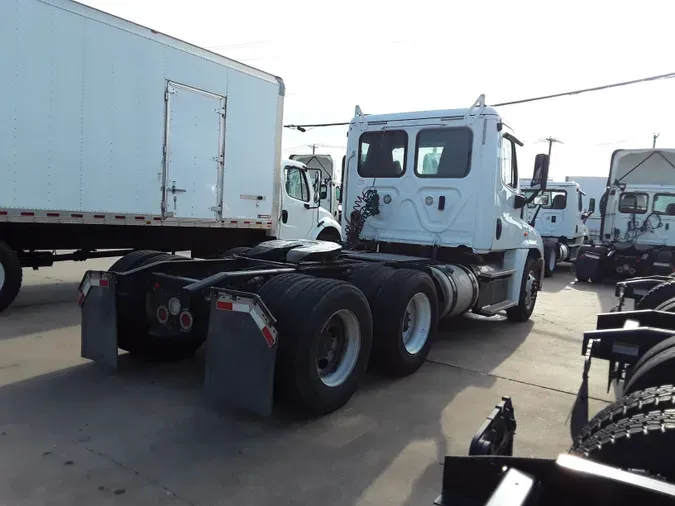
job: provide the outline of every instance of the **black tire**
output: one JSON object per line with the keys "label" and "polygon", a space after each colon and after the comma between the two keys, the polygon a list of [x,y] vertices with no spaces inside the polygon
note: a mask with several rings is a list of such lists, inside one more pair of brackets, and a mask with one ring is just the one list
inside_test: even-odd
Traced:
{"label": "black tire", "polygon": [[339,232],[335,228],[330,227],[323,230],[318,234],[317,240],[323,241],[327,241],[331,242],[340,243],[342,239]]}
{"label": "black tire", "polygon": [[21,288],[23,275],[21,263],[16,252],[5,242],[0,241],[0,312],[10,306],[17,296]]}
{"label": "black tire", "polygon": [[[416,372],[423,364],[431,348],[438,321],[438,302],[436,289],[433,281],[429,275],[419,270],[400,269],[388,276],[381,286],[372,306],[373,310],[373,330],[374,334],[372,358],[372,366],[381,373],[393,377],[403,377]],[[416,308],[422,316],[428,311],[428,332],[424,333],[426,322],[418,322],[414,325],[422,325],[419,337],[409,344],[409,349],[405,346],[404,335],[410,323],[409,304],[417,294],[421,294],[416,304]],[[415,333],[415,326],[411,331]]]}
{"label": "black tire", "polygon": [[[343,406],[355,392],[365,373],[372,343],[372,319],[367,300],[355,286],[340,280],[316,278],[294,274],[278,276],[267,282],[260,290],[260,296],[277,319],[277,328],[279,332],[279,346],[275,371],[275,394],[294,405],[298,409],[309,416],[321,416],[332,412]],[[354,316],[352,329],[358,328],[360,339],[360,347],[352,348],[354,361],[353,366],[341,383],[327,386],[319,371],[320,349],[322,333],[332,316],[344,309]]]}
{"label": "black tire", "polygon": [[[202,345],[206,339],[207,326],[205,322],[200,322],[205,316],[195,315],[195,325],[191,332],[178,334],[170,336],[157,336],[149,334],[149,324],[147,318],[144,294],[139,297],[127,297],[124,304],[118,305],[118,347],[128,352],[133,356],[144,360],[156,362],[166,362],[186,359],[192,356]],[[144,255],[136,255],[133,262],[122,264],[123,272],[158,262],[181,260],[185,257],[159,252],[152,252],[146,251]],[[133,252],[131,254],[144,252]]]}
{"label": "black tire", "polygon": [[660,284],[651,289],[643,296],[635,306],[635,310],[646,309],[657,309],[671,312],[675,311],[675,281],[668,281]]}
{"label": "black tire", "polygon": [[589,438],[591,435],[624,418],[647,413],[657,409],[668,409],[675,408],[675,387],[672,385],[665,385],[634,392],[621,398],[617,402],[610,404],[604,408],[593,417],[575,438],[573,449],[585,439]]}
{"label": "black tire", "polygon": [[575,273],[577,281],[585,283],[589,282],[591,275],[588,269],[587,262],[583,255],[593,247],[589,245],[581,245],[577,254],[574,264],[575,268]]}
{"label": "black tire", "polygon": [[637,363],[630,367],[627,373],[627,376],[624,385],[628,385],[628,383],[636,372],[643,367],[645,363],[652,359],[656,355],[670,348],[675,347],[675,336],[664,340],[650,348],[641,356]]}
{"label": "black tire", "polygon": [[[507,317],[510,321],[517,322],[525,322],[530,318],[534,310],[538,293],[539,275],[539,271],[537,266],[537,262],[535,258],[529,257],[526,263],[521,282],[521,286],[518,305],[510,308],[506,310]],[[530,274],[534,276],[535,280],[530,293],[528,302],[527,292],[526,288]]]}
{"label": "black tire", "polygon": [[138,250],[127,254],[116,261],[108,270],[112,272],[120,273],[129,271],[137,268],[146,263],[150,259],[165,254],[164,252],[151,250]]}
{"label": "black tire", "polygon": [[229,257],[235,255],[244,255],[253,248],[249,247],[236,247],[228,250],[221,255],[220,254],[220,258],[224,258]]}
{"label": "black tire", "polygon": [[642,363],[639,368],[632,372],[629,379],[625,382],[623,390],[625,396],[634,392],[656,386],[675,383],[675,348],[671,346],[660,351],[654,354],[647,360]]}
{"label": "black tire", "polygon": [[549,278],[553,276],[556,269],[557,259],[557,245],[553,246],[545,249],[544,258],[544,277]]}
{"label": "black tire", "polygon": [[[668,393],[664,406],[656,405],[649,412],[644,405],[635,415],[626,400],[608,407],[619,414],[608,424],[601,424],[585,432],[585,437],[578,439],[570,450],[572,454],[580,455],[599,463],[627,470],[645,471],[651,475],[671,480],[675,479],[675,468],[672,464],[672,456],[675,449],[675,411],[667,408],[672,405],[672,394]],[[640,399],[643,394],[635,392],[636,398]],[[620,415],[625,409],[626,415]]]}
{"label": "black tire", "polygon": [[363,292],[371,307],[374,307],[376,301],[381,291],[383,285],[396,271],[396,269],[380,264],[374,264],[362,263],[354,266],[347,277],[347,281],[353,284]]}

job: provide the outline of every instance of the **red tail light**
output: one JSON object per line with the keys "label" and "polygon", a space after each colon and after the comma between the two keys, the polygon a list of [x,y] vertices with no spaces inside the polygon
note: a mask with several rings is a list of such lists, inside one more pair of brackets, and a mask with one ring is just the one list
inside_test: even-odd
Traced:
{"label": "red tail light", "polygon": [[179,319],[180,325],[183,330],[189,331],[191,328],[193,324],[193,318],[190,312],[188,311],[183,311],[180,315]]}
{"label": "red tail light", "polygon": [[169,317],[169,313],[168,309],[164,306],[159,306],[156,312],[156,316],[158,321],[163,324],[167,322]]}

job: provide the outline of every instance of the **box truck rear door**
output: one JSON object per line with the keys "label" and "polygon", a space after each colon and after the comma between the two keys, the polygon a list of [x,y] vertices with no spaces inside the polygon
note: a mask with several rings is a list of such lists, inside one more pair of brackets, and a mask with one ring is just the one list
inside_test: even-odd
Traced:
{"label": "box truck rear door", "polygon": [[225,112],[225,97],[175,83],[169,83],[167,91],[167,131],[164,208],[167,215],[177,218],[206,219],[220,219],[222,195],[221,187],[223,168]]}

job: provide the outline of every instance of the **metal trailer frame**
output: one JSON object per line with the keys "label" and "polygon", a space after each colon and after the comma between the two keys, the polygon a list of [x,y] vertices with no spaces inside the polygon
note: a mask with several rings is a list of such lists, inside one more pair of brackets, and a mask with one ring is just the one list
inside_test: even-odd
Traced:
{"label": "metal trailer frame", "polygon": [[623,311],[627,299],[633,299],[636,303],[652,288],[664,282],[673,281],[673,276],[654,276],[633,278],[616,283],[615,293],[618,298],[617,304],[607,313],[598,314],[597,318],[596,329],[584,332],[581,354],[585,357],[581,384],[572,413],[571,431],[575,436],[590,419],[588,402],[589,396],[588,377],[593,359],[608,360],[609,364],[607,380],[607,393],[613,384],[618,388],[622,382],[626,380],[629,368],[637,363],[648,350],[662,341],[675,335],[675,313],[650,309]]}
{"label": "metal trailer frame", "polygon": [[482,425],[472,440],[468,456],[446,456],[444,462],[442,491],[434,504],[441,506],[459,505],[470,506],[486,505],[493,506],[575,505],[579,506],[605,504],[620,506],[673,504],[675,500],[675,485],[642,475],[595,463],[589,460],[568,454],[559,455],[556,459],[524,458],[513,457],[513,443],[516,427],[515,415],[510,398],[505,396]]}
{"label": "metal trailer frame", "polygon": [[114,370],[118,369],[118,296],[131,294],[141,286],[145,287],[146,306],[155,307],[159,301],[177,296],[183,309],[195,312],[208,311],[208,327],[206,341],[205,394],[213,403],[246,409],[268,417],[273,407],[273,383],[277,349],[276,319],[259,296],[251,291],[222,286],[225,281],[247,281],[255,277],[288,273],[319,273],[332,277],[359,263],[368,262],[411,267],[429,264],[432,260],[400,257],[395,260],[379,253],[343,252],[338,244],[327,242],[310,242],[285,252],[286,261],[276,260],[281,250],[274,247],[281,243],[297,245],[297,241],[269,241],[263,244],[269,253],[253,257],[234,256],[230,258],[211,260],[177,260],[156,262],[122,273],[88,270],[79,286],[78,303],[81,307],[81,356]]}

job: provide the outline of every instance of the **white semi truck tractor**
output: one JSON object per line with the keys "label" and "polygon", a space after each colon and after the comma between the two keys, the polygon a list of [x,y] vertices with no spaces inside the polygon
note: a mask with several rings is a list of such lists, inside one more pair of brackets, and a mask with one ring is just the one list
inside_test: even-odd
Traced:
{"label": "white semi truck tractor", "polygon": [[[380,374],[396,377],[412,374],[423,365],[433,342],[439,320],[471,312],[489,316],[502,314],[511,322],[524,322],[532,316],[543,277],[543,241],[535,229],[527,223],[525,213],[529,199],[519,191],[517,154],[520,143],[495,109],[486,106],[483,95],[469,108],[365,116],[358,107],[349,127],[342,196],[344,244],[326,241],[272,240],[219,259],[208,260],[145,256],[123,257],[115,270],[87,272],[80,285],[82,320],[82,356],[116,368],[119,349],[153,360],[186,358],[205,345],[205,391],[212,401],[269,415],[276,400],[284,400],[312,416],[330,413],[345,404],[357,389],[369,365]],[[536,155],[532,187],[546,188],[548,155]]]}
{"label": "white semi truck tractor", "polygon": [[[575,262],[581,246],[590,242],[588,228],[586,224],[587,220],[593,213],[595,209],[595,200],[590,198],[588,210],[584,205],[584,193],[578,183],[571,181],[564,182],[548,182],[544,192],[528,205],[528,220],[533,224],[544,240],[544,255],[545,277],[552,277],[559,262]],[[539,191],[535,189],[525,189],[524,193],[528,196]]]}
{"label": "white semi truck tractor", "polygon": [[606,189],[599,206],[601,217],[600,240],[593,245],[582,247],[576,265],[577,280],[584,282],[588,281],[599,282],[607,278],[628,278],[636,276],[671,275],[675,270],[675,149],[653,149],[624,149],[615,151],[612,155]]}

